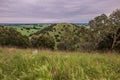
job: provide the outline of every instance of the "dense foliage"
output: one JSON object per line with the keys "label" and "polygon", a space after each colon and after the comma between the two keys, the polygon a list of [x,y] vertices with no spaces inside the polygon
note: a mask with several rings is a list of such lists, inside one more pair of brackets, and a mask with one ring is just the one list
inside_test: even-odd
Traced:
{"label": "dense foliage", "polygon": [[30,43],[29,42],[29,38],[26,36],[20,35],[22,34],[16,31],[16,30],[12,28],[8,28],[0,27],[0,45],[3,46],[11,46],[18,47],[25,48],[29,47]]}
{"label": "dense foliage", "polygon": [[50,49],[54,49],[55,43],[54,39],[53,38],[46,35],[40,34],[42,35],[36,36],[32,36],[31,41],[32,47],[35,48],[39,48],[48,49],[46,48]]}
{"label": "dense foliage", "polygon": [[115,11],[109,16],[108,17],[104,14],[101,15],[94,18],[95,19],[90,21],[90,26],[93,33],[96,33],[92,35],[94,35],[95,44],[95,48],[104,49],[104,50],[107,49],[116,50],[120,50],[120,45],[119,47],[120,43],[120,10],[117,10]]}

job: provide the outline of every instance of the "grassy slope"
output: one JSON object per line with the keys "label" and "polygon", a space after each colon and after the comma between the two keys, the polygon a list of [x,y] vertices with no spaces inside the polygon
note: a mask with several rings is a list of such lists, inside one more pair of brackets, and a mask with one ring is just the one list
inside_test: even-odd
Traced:
{"label": "grassy slope", "polygon": [[38,51],[38,54],[33,54],[33,51],[35,50],[29,49],[20,49],[0,48],[0,80],[120,80],[120,55],[116,54],[86,54],[75,52],[63,52],[57,51],[41,50]]}
{"label": "grassy slope", "polygon": [[[67,28],[72,31],[76,28],[74,25],[66,23],[60,23],[52,27],[52,31],[48,30],[44,31],[47,32],[52,36],[54,37],[54,35],[58,35],[62,36],[64,34],[65,30],[65,28]],[[59,34],[59,32],[60,32],[60,33]]]}
{"label": "grassy slope", "polygon": [[[37,32],[38,31],[48,27],[49,26],[51,25],[49,24],[42,24],[36,25],[30,24],[26,25],[23,24],[19,25],[12,25],[8,26],[10,25],[4,27],[11,27],[16,29],[16,30],[24,35],[29,36],[29,35]],[[61,33],[64,32],[64,27],[63,26],[65,25],[69,27],[69,29],[74,30],[75,28],[75,26],[71,24],[65,23],[59,23],[61,24],[57,24],[57,25],[53,27],[57,30],[53,32],[49,31],[50,35],[54,35],[52,36],[57,35],[59,34],[60,31]],[[22,27],[29,28],[31,29],[29,30],[27,30]],[[32,29],[35,25],[35,28],[39,28],[37,29]],[[63,29],[63,31],[60,30]],[[82,25],[77,25],[80,26]],[[90,26],[85,26],[88,27]],[[22,29],[24,30],[21,30]]]}
{"label": "grassy slope", "polygon": [[[34,27],[39,29],[33,29],[34,25],[30,24],[28,25],[24,25],[20,24],[22,25],[9,26],[4,26],[6,27],[10,27],[14,28],[23,35],[29,36],[29,35],[34,33],[38,31],[39,30],[40,30],[49,26],[49,24],[45,24],[37,25]],[[25,28],[30,28],[30,30],[26,30]],[[21,30],[22,29],[24,30]]]}
{"label": "grassy slope", "polygon": [[[75,25],[67,23],[59,23],[53,26],[49,26],[43,29],[36,34],[39,35],[41,33],[49,34],[51,36],[55,39],[56,44],[60,42],[59,41],[60,41],[61,41],[61,37],[64,36],[64,35],[66,32],[65,28],[66,29],[67,29],[72,32],[75,30],[76,32],[76,28],[77,29]],[[57,40],[59,39],[59,40],[58,42]],[[69,33],[69,32],[68,31],[68,33]],[[56,36],[57,36],[57,37],[56,38]]]}
{"label": "grassy slope", "polygon": [[29,36],[29,35],[34,33],[38,31],[39,30],[34,29],[26,30],[27,29],[20,30],[23,28],[17,28],[17,31],[21,33],[23,34],[21,35],[24,35]]}

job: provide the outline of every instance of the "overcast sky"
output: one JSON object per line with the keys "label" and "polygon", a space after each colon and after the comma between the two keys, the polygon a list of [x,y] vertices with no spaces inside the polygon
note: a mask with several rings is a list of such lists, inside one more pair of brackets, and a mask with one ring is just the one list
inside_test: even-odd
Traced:
{"label": "overcast sky", "polygon": [[120,0],[0,0],[0,23],[8,22],[25,23],[43,23],[60,22],[81,22],[79,23],[87,22],[92,19],[96,16],[100,15],[100,14],[104,13],[108,15],[114,10],[116,9],[120,9]]}

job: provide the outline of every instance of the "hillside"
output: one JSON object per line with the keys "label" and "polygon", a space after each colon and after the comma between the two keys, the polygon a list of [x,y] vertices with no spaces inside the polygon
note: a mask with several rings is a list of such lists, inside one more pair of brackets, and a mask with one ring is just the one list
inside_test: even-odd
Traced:
{"label": "hillside", "polygon": [[[58,23],[55,27],[54,25],[50,31],[46,31],[47,33],[48,34],[53,36],[54,38],[55,36],[56,42],[60,42],[59,41],[61,38],[62,35],[63,37],[66,32],[66,30],[69,30],[71,32],[73,32],[76,28],[77,27],[71,24],[63,23],[59,24]],[[68,33],[69,33],[70,32],[68,32]]]}
{"label": "hillside", "polygon": [[[76,49],[76,50],[80,48],[82,42],[83,43],[82,41],[85,41],[81,39],[83,38],[81,37],[85,37],[82,35],[86,35],[88,30],[88,27],[75,25],[76,24],[64,23],[60,23],[58,24],[53,24],[37,32],[32,35],[33,37],[34,35],[38,36],[42,34],[49,36],[54,38],[56,44],[55,49],[59,49],[57,48],[62,49],[64,49],[62,50],[68,49],[69,46],[69,50],[73,50]],[[79,45],[78,43],[79,41]]]}
{"label": "hillside", "polygon": [[36,32],[45,28],[49,26],[51,24],[5,24],[2,26],[9,28],[14,28],[15,29],[23,35],[29,36],[34,33],[36,33]]}

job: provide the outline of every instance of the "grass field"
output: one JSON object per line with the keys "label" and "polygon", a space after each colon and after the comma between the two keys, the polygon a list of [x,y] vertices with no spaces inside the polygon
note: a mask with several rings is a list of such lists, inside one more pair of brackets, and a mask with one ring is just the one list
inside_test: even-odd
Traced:
{"label": "grass field", "polygon": [[92,54],[76,52],[64,52],[58,51],[40,50],[36,51],[32,49],[24,49],[6,48],[0,48],[0,80],[120,80],[120,55],[118,54],[100,54],[96,53]]}
{"label": "grass field", "polygon": [[[13,28],[15,29],[23,35],[29,36],[29,35],[34,33],[45,28],[49,26],[51,24],[41,24],[37,25],[36,23],[36,25],[32,24],[25,25],[21,24],[22,25],[18,24],[20,25],[7,25],[4,27]],[[30,29],[25,29],[28,28]]]}

